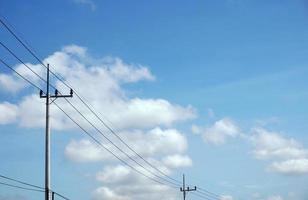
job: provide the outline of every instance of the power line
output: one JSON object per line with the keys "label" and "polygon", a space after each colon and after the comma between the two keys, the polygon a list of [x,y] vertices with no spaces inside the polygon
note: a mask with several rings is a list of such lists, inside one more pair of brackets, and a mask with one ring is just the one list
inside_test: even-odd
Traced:
{"label": "power line", "polygon": [[[168,182],[172,184],[173,185],[177,185],[172,182],[171,182],[164,178],[157,175],[150,171],[139,163],[134,159],[132,158],[126,153],[118,147],[108,138],[96,127],[87,119],[85,117],[71,102],[66,99],[66,100],[75,110],[93,126],[95,127],[97,131],[101,134],[117,148],[123,153],[130,158],[134,160],[134,162],[155,176]],[[9,68],[16,73],[22,78],[35,87],[40,90],[42,90],[41,89],[23,76],[7,64],[2,60],[0,58],[0,60],[5,66]],[[9,49],[7,48],[14,56],[15,57],[23,64],[26,65],[20,58]],[[106,124],[105,125],[115,134],[113,135],[119,136]],[[37,74],[34,74],[39,77],[45,82],[46,82],[46,80],[42,78]],[[129,147],[129,145],[122,140],[120,140],[124,143]],[[32,68],[26,66],[29,70],[34,71],[30,69]],[[49,85],[54,88],[56,88],[51,84]],[[84,102],[83,103],[88,106],[90,106]],[[92,109],[91,110],[92,112],[96,114]],[[100,117],[101,122],[103,122]],[[176,181],[176,179],[171,178]],[[117,137],[120,138],[120,137],[121,136]],[[132,147],[131,150],[133,150]],[[136,154],[138,153],[136,152],[135,152]],[[199,192],[199,193],[203,194],[200,192]],[[138,155],[140,156],[139,153]],[[206,193],[205,195],[207,195]]]}
{"label": "power line", "polygon": [[[62,77],[60,77],[55,73],[50,70],[51,73],[59,80],[65,85],[69,88],[73,88],[76,94],[76,95],[86,107],[90,110],[109,131],[114,135],[128,148],[133,152],[146,163],[161,174],[166,177],[173,181],[177,182],[178,184],[181,183],[181,182],[173,178],[165,173],[161,170],[156,167],[144,158],[132,148],[117,134],[116,134],[114,130],[103,121],[93,109],[91,109],[89,105],[84,100],[76,91],[73,87],[66,83]],[[17,39],[28,52],[34,57],[35,57],[38,62],[46,68],[48,68],[47,67],[37,55],[24,43],[4,21],[0,18],[0,21],[9,32],[13,35],[15,39]],[[1,45],[5,47],[12,55],[25,65],[26,64],[16,57],[16,55],[5,46],[1,43]],[[35,72],[31,70],[34,74]],[[42,79],[38,74],[35,75],[39,76]]]}
{"label": "power line", "polygon": [[223,200],[221,198],[215,199],[212,198],[207,196],[204,196],[199,193],[191,193],[191,194],[196,196],[202,199],[211,200]]}
{"label": "power line", "polygon": [[40,189],[45,189],[42,187],[38,186],[28,183],[22,181],[12,178],[2,175],[0,175],[0,177],[8,180],[22,184],[33,187]]}
{"label": "power line", "polygon": [[[108,138],[95,126],[86,118],[85,117],[71,102],[66,99],[67,102],[84,118],[101,134],[110,142],[123,153],[131,159],[133,159],[135,163],[136,163],[144,169],[149,172],[155,176],[168,182],[172,184],[173,185],[177,185],[172,182],[171,182],[164,178],[157,175],[150,171],[142,165],[132,158],[126,153],[116,145]],[[0,62],[1,62],[7,67],[13,71],[30,84],[36,88],[40,90],[41,90],[40,87],[37,86],[32,82],[19,73],[13,68],[11,67],[5,62],[1,59],[0,58]],[[13,54],[16,59],[17,59],[23,64],[31,71],[42,80],[45,82],[47,81],[41,77],[36,73],[20,59],[17,55],[13,53],[14,52],[5,46],[8,51]],[[153,180],[156,180],[154,181],[165,185],[167,185],[163,183],[152,178],[148,176],[145,176]],[[113,131],[114,135],[115,135],[119,136],[106,124],[105,124],[109,129]],[[129,147],[124,141],[125,140],[120,140],[124,143]],[[50,85],[51,87],[55,88],[51,83]],[[84,102],[83,103],[88,106],[90,106]],[[103,122],[100,117],[101,122]],[[91,109],[91,111],[95,112]],[[138,153],[134,151],[136,154]],[[175,179],[171,178],[174,180],[177,180]],[[120,138],[120,137],[121,136],[117,137]],[[133,150],[132,147],[131,150]],[[59,195],[58,192],[57,195]]]}
{"label": "power line", "polygon": [[[76,111],[97,131],[106,139],[115,147],[124,154],[130,159],[145,170],[147,171],[158,178],[159,178],[165,181],[174,185],[177,185],[172,182],[162,177],[157,175],[142,165],[120,148],[106,136],[105,136],[103,132],[101,131],[91,122],[72,104],[66,97],[65,99],[73,108]],[[7,46],[0,42],[1,45],[7,50],[18,60],[24,65],[32,72],[42,80],[47,83],[47,81],[38,74],[35,72],[27,65],[10,49]],[[48,84],[53,88],[55,88],[52,84]],[[10,67],[14,72],[17,71]],[[28,80],[29,83],[33,84],[32,82]],[[23,77],[20,73],[19,75],[22,77]],[[34,86],[37,88],[40,88],[36,86]],[[61,94],[60,91],[59,93]]]}
{"label": "power line", "polygon": [[51,191],[51,192],[62,198],[66,200],[71,200],[66,197],[52,190]]}
{"label": "power line", "polygon": [[135,163],[156,177],[165,181],[173,185],[179,186],[175,184],[167,179],[163,178],[164,177],[159,176],[153,172],[146,168],[132,157],[129,155],[119,147],[111,140],[100,130],[91,122],[75,107],[70,101],[65,98],[65,99],[74,109],[76,111],[91,125],[94,129],[98,132],[107,140],[115,147],[126,156]]}
{"label": "power line", "polygon": [[[159,169],[153,165],[148,161],[145,159],[138,153],[132,148],[109,126],[104,122],[94,110],[90,107],[88,103],[85,102],[84,98],[83,98],[78,94],[76,90],[64,81],[64,78],[60,77],[55,73],[52,71],[50,71],[54,76],[66,86],[70,88],[74,89],[75,93],[78,98],[99,120],[110,132],[114,135],[128,148],[133,152],[146,163],[161,174],[170,179],[178,183],[180,183],[181,182],[177,180],[166,174]],[[32,56],[36,58],[36,59],[40,64],[46,68],[48,67],[42,62],[42,61],[21,39],[8,27],[4,21],[0,18],[0,21],[4,26],[22,45]],[[15,54],[11,51],[2,43],[0,44],[5,48],[16,58],[22,63],[30,70],[34,73],[42,80],[45,82],[47,81],[41,77],[24,63],[22,60],[17,58]],[[202,188],[198,187],[201,190],[206,193],[198,192],[202,194],[215,196],[216,198],[221,196],[214,193],[208,191]],[[38,89],[40,88],[34,85],[33,86]],[[28,82],[32,85],[30,81],[26,81]],[[51,85],[54,89],[56,89],[55,87]],[[159,176],[161,178],[165,180],[167,179],[165,179]],[[175,185],[177,184],[171,183]]]}
{"label": "power line", "polygon": [[180,187],[180,190],[183,194],[183,200],[186,200],[186,195],[187,197],[188,192],[197,191],[196,185],[194,188],[192,188],[186,187],[185,182],[185,176],[183,173],[183,185],[184,186]]}
{"label": "power line", "polygon": [[211,192],[200,187],[198,187],[199,191],[199,193],[209,196],[216,199],[221,199],[221,196],[212,192]]}
{"label": "power line", "polygon": [[33,73],[37,76],[43,81],[45,82],[47,81],[43,78],[36,72],[24,62],[11,50],[6,45],[1,42],[0,41],[0,45],[4,48],[13,56],[18,60],[25,66]]}
{"label": "power line", "polygon": [[0,182],[0,185],[3,185],[11,187],[25,190],[39,192],[44,192],[44,190],[34,189],[23,187],[11,184],[10,184],[4,182]]}
{"label": "power line", "polygon": [[5,62],[1,59],[0,58],[0,62],[5,66],[13,71],[19,76],[34,87],[39,90],[41,90],[41,88],[36,85],[29,80],[23,76],[12,67]]}
{"label": "power line", "polygon": [[[1,59],[0,58],[0,62],[1,62],[7,67],[13,71],[26,81],[33,86],[38,89],[41,90],[40,87],[37,86],[32,82],[19,73],[13,68],[10,66],[5,62]],[[163,183],[146,175],[146,177],[151,179],[152,180],[161,184],[165,185],[167,185]],[[78,113],[82,115],[84,117],[80,111],[70,102],[66,99],[71,106],[77,110],[78,110]],[[58,193],[54,193],[59,196],[61,195]],[[45,82],[47,81],[43,79],[44,83]],[[55,87],[51,85],[51,86],[55,88]],[[204,193],[198,192],[202,194]],[[39,76],[38,74],[35,75]],[[95,128],[98,130],[100,129]],[[160,176],[155,175],[158,177]],[[172,183],[174,186],[175,184]],[[25,62],[21,63],[24,64],[24,63]],[[142,165],[141,167],[143,167],[145,169]],[[209,192],[206,190],[205,190],[205,191]],[[91,122],[90,123],[93,125]],[[114,142],[113,144],[115,145]],[[114,153],[113,155],[115,156]],[[215,193],[210,193],[213,194]],[[19,58],[18,60],[20,60]],[[145,175],[144,173],[143,175]],[[168,182],[170,183],[172,182]],[[204,190],[203,188],[202,190]],[[207,195],[206,193],[205,195]],[[211,198],[213,198],[212,196]],[[215,199],[217,199],[216,197]]]}
{"label": "power line", "polygon": [[[34,190],[41,191],[45,192],[45,188],[31,184],[15,179],[2,175],[0,175],[0,178],[3,178],[12,181],[29,186],[37,188],[41,189],[40,190],[36,189],[32,189],[16,186],[18,188],[28,190],[26,189],[31,190],[36,191]],[[41,91],[42,91],[40,87],[39,87],[28,79],[26,78],[21,74],[16,71],[16,70],[1,59],[0,58],[0,62],[5,66],[14,72],[34,87]],[[63,198],[69,200],[66,197],[58,193],[51,190],[48,191],[52,191],[55,194]],[[15,186],[10,184],[4,183],[0,183],[3,185],[14,187]],[[43,94],[42,92],[41,96]]]}
{"label": "power line", "polygon": [[86,134],[100,146],[102,147],[111,154],[115,157],[120,161],[135,171],[141,175],[142,175],[157,183],[164,185],[168,185],[151,177],[145,174],[140,171],[124,160],[122,159],[109,149],[97,139],[93,136],[86,130],[68,114],[55,102],[52,102],[74,123]]}
{"label": "power line", "polygon": [[[34,188],[29,188],[20,186],[7,183],[4,182],[0,182],[1,185],[5,185],[11,187],[27,190],[41,192],[45,192],[45,188],[43,188],[43,187],[32,184],[13,178],[0,174],[0,178],[1,178],[11,181],[28,186],[32,187]],[[50,190],[52,192],[58,196],[64,199],[69,200],[69,198],[65,197],[65,196],[57,192]],[[32,189],[35,188],[37,189]]]}
{"label": "power line", "polygon": [[76,95],[83,103],[96,117],[110,132],[114,135],[128,148],[136,155],[140,158],[146,163],[161,174],[166,177],[170,179],[171,180],[175,181],[177,183],[181,183],[181,182],[173,178],[165,173],[161,170],[156,167],[144,158],[131,147],[117,134],[114,130],[103,121],[93,109],[91,109],[89,105],[77,94]]}

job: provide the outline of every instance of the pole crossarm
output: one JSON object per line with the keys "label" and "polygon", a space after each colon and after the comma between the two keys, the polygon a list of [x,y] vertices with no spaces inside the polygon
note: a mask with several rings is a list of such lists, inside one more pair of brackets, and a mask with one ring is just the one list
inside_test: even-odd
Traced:
{"label": "pole crossarm", "polygon": [[188,187],[183,189],[181,186],[180,190],[181,192],[186,191],[184,192],[195,191],[197,190],[197,188],[195,185],[194,188],[190,188]]}
{"label": "pole crossarm", "polygon": [[[65,95],[59,94],[58,90],[56,88],[55,93],[54,95],[49,95],[49,99],[50,98],[72,98],[73,96],[73,91],[74,90],[70,89],[70,93],[69,95]],[[40,98],[47,98],[48,96],[48,95],[44,95],[44,93],[41,89],[40,91]]]}

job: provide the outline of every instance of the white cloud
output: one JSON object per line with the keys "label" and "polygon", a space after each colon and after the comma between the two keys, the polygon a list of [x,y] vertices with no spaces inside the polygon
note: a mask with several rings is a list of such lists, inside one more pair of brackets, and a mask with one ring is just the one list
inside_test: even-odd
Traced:
{"label": "white cloud", "polygon": [[[25,65],[21,64],[19,64],[15,66],[15,70],[24,77],[32,82],[36,83],[37,85],[40,80],[39,76],[43,78],[47,77],[46,76],[45,70],[43,69],[41,65],[36,65],[29,63],[25,63]],[[28,67],[32,69],[32,71],[29,70]],[[26,65],[28,66],[25,66]]]}
{"label": "white cloud", "polygon": [[[139,175],[129,168],[121,165],[117,165],[115,166],[108,166],[104,168],[101,172],[97,173],[96,179],[105,186],[100,187],[94,192],[93,197],[95,200],[106,199],[115,200],[122,199],[126,200],[141,199],[148,200],[161,199],[174,200],[178,198],[177,194],[178,192],[164,185],[157,183],[153,182],[145,177]],[[139,170],[142,170],[138,167],[135,167]]]}
{"label": "white cloud", "polygon": [[112,59],[113,63],[114,62],[113,66],[110,70],[111,74],[117,79],[124,82],[136,82],[140,80],[155,80],[155,78],[146,67],[140,66],[139,65],[136,69],[134,66],[126,67],[122,60],[118,58]]}
{"label": "white cloud", "polygon": [[276,196],[271,196],[266,199],[268,200],[283,200],[283,198],[279,195],[274,195]]}
{"label": "white cloud", "polygon": [[270,171],[288,175],[299,175],[308,173],[308,150],[302,147],[302,145],[294,139],[290,138],[286,138],[275,132],[271,132],[262,128],[257,128],[253,130],[253,135],[249,138],[252,143],[254,147],[253,153],[257,159],[273,161],[272,162],[269,167]]}
{"label": "white cloud", "polygon": [[81,47],[77,45],[67,45],[69,46],[65,46],[62,48],[62,52],[63,51],[66,53],[79,56],[82,57],[86,56],[87,49],[85,47]]}
{"label": "white cloud", "polygon": [[18,114],[18,107],[13,104],[6,102],[2,103],[0,103],[0,125],[2,124],[6,124],[11,123],[15,121],[16,121]]}
{"label": "white cloud", "polygon": [[205,129],[202,134],[203,138],[205,142],[217,145],[224,144],[227,138],[232,137],[236,137],[240,132],[239,128],[235,125],[236,124],[229,119],[225,118],[215,122],[213,126],[206,128]]}
{"label": "white cloud", "polygon": [[105,159],[107,154],[109,159],[110,158],[109,154],[106,152],[101,148],[100,148],[90,141],[86,139],[83,139],[79,141],[73,140],[66,146],[65,150],[65,154],[67,158],[76,162],[93,162]]}
{"label": "white cloud", "polygon": [[[140,128],[144,129],[162,125],[169,126],[176,122],[191,119],[196,116],[195,111],[191,106],[183,107],[179,105],[173,104],[164,99],[150,99],[135,97],[126,97],[126,91],[122,88],[123,84],[131,83],[144,80],[154,80],[154,77],[146,66],[127,64],[120,59],[108,57],[109,58],[95,59],[91,58],[87,53],[86,48],[74,45],[63,47],[62,51],[56,52],[44,60],[44,63],[50,63],[52,70],[56,72],[75,88],[78,88],[78,92],[83,96],[87,96],[89,103],[100,113],[108,113],[108,119],[116,125],[112,128],[119,130]],[[21,119],[19,122],[21,126],[32,127],[43,127],[42,118],[44,111],[44,104],[37,94],[33,94],[25,97],[16,105],[21,112],[19,118]],[[74,127],[67,119],[67,117],[59,111],[51,106],[52,111],[51,114],[53,128],[61,130]],[[30,80],[37,84],[42,84],[40,88],[45,88],[43,82],[38,78],[23,65],[17,65],[16,70]],[[68,112],[76,120],[84,125],[87,124],[81,121],[79,115],[70,108],[65,101],[58,99],[57,103]],[[74,97],[71,101],[88,117],[94,118],[91,112],[84,107],[81,102]],[[39,65],[27,64],[41,76],[45,77],[45,69]],[[63,93],[69,92],[60,81],[51,82]],[[6,78],[10,79],[15,76],[12,74]]]}
{"label": "white cloud", "polygon": [[222,195],[221,200],[233,200],[233,197],[229,195]]}
{"label": "white cloud", "polygon": [[202,128],[198,126],[193,124],[191,127],[191,129],[192,133],[196,134],[200,134],[202,132]]}
{"label": "white cloud", "polygon": [[182,155],[176,154],[175,155],[171,155],[166,157],[163,159],[163,163],[167,166],[171,168],[175,168],[184,167],[192,166],[192,161],[190,157],[186,155]]}
{"label": "white cloud", "polygon": [[[170,155],[184,153],[187,148],[187,142],[185,137],[175,129],[169,129],[163,130],[159,128],[155,128],[144,133],[140,131],[125,132],[119,133],[120,137],[135,150],[139,154],[145,157],[160,156]],[[65,150],[65,154],[67,158],[73,161],[80,162],[90,162],[108,160],[114,160],[115,158],[106,151],[99,146],[88,140],[83,139],[79,141],[72,140],[67,146]],[[120,152],[119,150],[104,142],[101,142],[109,149],[114,152],[122,158],[125,158],[125,155]],[[186,156],[180,158],[178,154],[178,162],[180,168],[180,164],[187,166],[190,158]],[[114,142],[129,155],[134,157],[137,156],[121,143]],[[180,159],[182,159],[182,163],[179,162]]]}
{"label": "white cloud", "polygon": [[91,0],[73,0],[75,3],[87,5],[91,8],[92,11],[96,10],[96,6],[94,2]]}
{"label": "white cloud", "polygon": [[93,194],[93,199],[96,200],[101,200],[105,199],[112,200],[127,200],[131,199],[126,196],[122,196],[117,194],[111,189],[107,187],[100,187],[96,189]]}
{"label": "white cloud", "polygon": [[271,132],[261,128],[257,128],[253,130],[254,134],[251,138],[252,143],[253,143],[256,148],[254,152],[256,158],[261,159],[267,159],[275,157],[284,158],[302,157],[307,155],[307,153],[301,146],[298,142],[293,139],[287,139],[283,137],[279,134],[274,132]]}
{"label": "white cloud", "polygon": [[[104,115],[100,116],[122,137],[132,148],[164,173],[169,174],[176,168],[191,166],[192,160],[185,154],[187,149],[187,141],[183,134],[176,130],[171,128],[175,123],[195,118],[196,114],[195,109],[189,105],[184,107],[170,102],[164,99],[141,98],[137,96],[129,96],[124,88],[125,84],[133,84],[140,81],[154,81],[155,77],[150,71],[148,67],[137,64],[128,64],[118,58],[106,57],[95,59],[88,55],[86,48],[74,45],[63,47],[61,51],[57,51],[43,60],[44,63],[49,63],[52,71],[56,73],[71,85],[78,90],[78,93],[85,97],[97,112],[108,115],[108,121]],[[65,156],[69,159],[76,162],[103,162],[107,164],[103,174],[97,173],[97,180],[103,184],[93,192],[93,199],[99,199],[123,200],[130,199],[161,199],[174,200],[176,195],[167,187],[152,182],[122,166],[117,166],[118,161],[110,154],[94,143],[87,139],[73,140],[65,147]],[[45,99],[39,98],[39,93],[28,93],[15,104],[7,102],[0,105],[0,112],[5,114],[0,117],[1,123],[15,123],[23,127],[45,127]],[[51,125],[52,129],[63,130],[78,128],[60,111],[52,103],[50,109]],[[70,100],[101,132],[112,135],[75,96]],[[64,99],[57,99],[56,103],[83,127],[93,134],[94,129],[77,114]],[[23,65],[17,65],[14,69],[42,88],[46,85]],[[97,139],[101,141],[105,146],[127,162],[132,163],[120,152],[96,134]],[[111,139],[122,149],[141,163],[146,164],[113,136],[109,139]],[[66,94],[69,90],[51,74],[51,83],[57,87],[61,93]],[[40,65],[27,63],[32,69],[42,77],[46,77],[46,69]],[[13,73],[5,76],[7,88],[11,90],[21,90],[15,85],[11,84],[9,80],[16,80]],[[117,177],[113,182],[108,182],[108,176]],[[143,172],[152,175],[140,168]],[[123,184],[125,181],[130,184]]]}
{"label": "white cloud", "polygon": [[0,74],[0,84],[2,87],[3,88],[8,91],[14,93],[21,90],[21,89],[25,87],[25,83],[21,80],[9,75],[4,74]]}
{"label": "white cloud", "polygon": [[275,162],[270,165],[270,170],[284,174],[289,175],[296,175],[307,174],[308,172],[308,160],[307,158],[303,158],[301,159],[291,159],[280,162]]}

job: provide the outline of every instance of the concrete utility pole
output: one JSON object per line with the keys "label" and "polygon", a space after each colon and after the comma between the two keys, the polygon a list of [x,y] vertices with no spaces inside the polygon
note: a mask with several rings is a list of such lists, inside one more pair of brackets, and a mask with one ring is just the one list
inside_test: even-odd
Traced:
{"label": "concrete utility pole", "polygon": [[186,187],[185,184],[185,176],[183,173],[183,187],[180,188],[180,191],[183,192],[183,200],[186,200],[186,196],[187,192],[194,191],[198,190],[197,189],[195,185],[194,188],[188,188],[190,187],[184,188]]}
{"label": "concrete utility pole", "polygon": [[50,200],[49,196],[50,190],[50,130],[49,115],[49,111],[50,99],[53,98],[53,101],[57,99],[58,98],[62,98],[73,97],[73,91],[74,90],[70,89],[70,95],[59,95],[59,93],[57,89],[55,91],[55,95],[50,95],[49,90],[49,64],[47,64],[47,79],[46,84],[47,82],[46,91],[46,95],[44,95],[42,89],[40,92],[40,98],[46,98],[46,119],[45,138],[45,200]]}

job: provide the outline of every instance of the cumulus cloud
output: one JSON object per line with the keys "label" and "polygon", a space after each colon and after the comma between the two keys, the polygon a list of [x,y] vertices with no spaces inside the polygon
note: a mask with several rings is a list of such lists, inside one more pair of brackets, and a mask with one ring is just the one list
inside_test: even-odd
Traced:
{"label": "cumulus cloud", "polygon": [[268,131],[262,128],[257,128],[253,130],[254,133],[252,137],[250,138],[256,149],[254,151],[256,158],[261,159],[269,159],[274,157],[281,158],[298,158],[303,157],[308,155],[308,152],[304,149],[301,146],[298,142],[291,138],[292,139],[287,139],[283,137],[278,133]]}
{"label": "cumulus cloud", "polygon": [[288,175],[297,175],[304,174],[308,173],[308,150],[302,147],[302,145],[293,138],[286,138],[282,136],[278,133],[269,131],[262,128],[257,128],[253,130],[253,135],[248,139],[253,143],[254,147],[253,153],[257,159],[266,160],[271,160],[272,162],[269,167],[269,170],[275,172]]}
{"label": "cumulus cloud", "polygon": [[[181,133],[174,129],[169,129],[163,130],[159,128],[155,128],[145,132],[140,131],[122,132],[118,135],[129,144],[131,148],[135,150],[139,154],[144,157],[161,156],[165,156],[167,155],[166,159],[168,160],[168,155],[173,155],[169,159],[176,160],[178,167],[183,166],[189,165],[189,157],[181,155],[176,156],[173,154],[180,154],[185,152],[187,148],[187,142],[185,137]],[[83,139],[79,141],[73,140],[66,146],[65,153],[66,157],[73,161],[82,162],[91,162],[109,160],[114,160],[115,158],[99,146],[88,140]],[[102,142],[108,149],[116,153],[120,157],[125,159],[125,155],[115,148],[111,146],[106,142]],[[132,152],[125,146],[121,143],[117,142],[115,143],[129,155],[135,157],[136,155]]]}
{"label": "cumulus cloud", "polygon": [[[121,199],[125,200],[142,199],[152,200],[157,199],[162,199],[173,200],[177,199],[177,192],[169,187],[158,183],[154,183],[150,180],[144,177],[139,175],[129,168],[121,165],[116,165],[114,166],[109,166],[105,167],[102,171],[98,172],[96,176],[97,181],[101,182],[105,186],[102,186],[96,189],[93,194],[93,198],[96,200],[106,199],[115,200]],[[137,167],[135,167],[139,170],[143,170]]]}
{"label": "cumulus cloud", "polygon": [[[96,174],[96,179],[101,185],[93,193],[93,199],[97,200],[104,199],[117,200],[121,199],[126,200],[141,199],[165,199],[172,200],[176,199],[176,192],[167,186],[154,182],[146,177],[141,175],[125,165],[117,164],[118,162],[114,157],[97,145],[86,139],[77,141],[73,140],[66,146],[65,153],[66,157],[72,161],[77,162],[104,162],[105,167]],[[160,171],[169,176],[175,168],[188,167],[192,165],[192,161],[189,156],[185,155],[187,148],[187,141],[183,134],[174,129],[167,129],[156,128],[146,131],[137,130],[133,131],[124,131],[119,133],[119,136],[137,152]],[[151,167],[121,143],[116,142],[117,145],[131,157],[146,168],[137,165],[134,161],[130,160],[122,153],[117,149],[113,147],[108,143],[101,141],[105,146],[123,160],[128,163],[140,172],[161,182],[165,182],[152,174],[155,169]]]}
{"label": "cumulus cloud", "polygon": [[4,74],[0,74],[0,85],[2,85],[4,89],[8,91],[9,92],[16,93],[16,92],[21,90],[25,86],[24,82],[19,79],[16,78],[10,75]]}
{"label": "cumulus cloud", "polygon": [[[224,144],[227,138],[233,138],[239,135],[240,134],[240,130],[237,126],[231,119],[225,118],[215,122],[212,126],[205,128],[202,132],[202,136],[205,142],[210,143],[215,145],[219,145]],[[195,132],[199,130],[193,127],[195,130]]]}
{"label": "cumulus cloud", "polygon": [[190,157],[186,155],[182,155],[176,154],[175,155],[171,155],[164,158],[163,161],[164,164],[169,167],[172,168],[187,167],[192,165],[192,161]]}
{"label": "cumulus cloud", "polygon": [[62,49],[63,52],[73,55],[76,55],[80,57],[83,57],[87,55],[87,48],[76,45],[73,44],[73,45],[64,46]]}
{"label": "cumulus cloud", "polygon": [[[19,75],[13,73],[11,74],[7,74],[1,73],[0,76],[0,86],[1,84],[3,90],[13,93],[16,93],[30,85],[19,77]],[[44,72],[40,65],[34,65],[30,63],[25,63],[25,65],[21,64],[14,66],[14,70],[19,74],[28,80],[36,84],[38,84],[39,80],[40,80],[39,76],[43,77],[45,73]],[[32,71],[29,70],[28,67],[32,69]]]}
{"label": "cumulus cloud", "polygon": [[250,134],[241,133],[240,129],[232,120],[227,118],[224,118],[220,120],[215,122],[212,126],[206,127],[201,127],[196,125],[192,125],[191,129],[194,134],[200,134],[205,142],[217,145],[224,144],[228,138],[240,136],[239,138],[243,139],[243,141],[249,142],[253,147],[252,153],[256,159],[261,160],[266,160],[270,162],[268,166],[268,171],[273,172],[279,173],[285,175],[297,175],[308,174],[308,149],[304,148],[299,142],[292,138],[284,137],[282,133],[271,131],[268,130],[259,126],[255,128],[253,128]]}
{"label": "cumulus cloud", "polygon": [[116,58],[114,62],[115,62],[112,68],[110,69],[111,73],[115,78],[124,82],[135,82],[141,80],[155,80],[155,78],[146,67],[140,66],[137,69],[125,67],[125,66],[122,60],[118,58]]}
{"label": "cumulus cloud", "polygon": [[[105,168],[96,174],[96,179],[101,185],[93,193],[93,199],[98,200],[107,198],[111,200],[125,199],[129,200],[136,199],[168,199],[172,200],[176,198],[176,193],[168,187],[152,181],[139,174],[127,166],[119,165],[114,157],[104,150],[88,140],[84,139],[79,141],[73,140],[67,146],[65,152],[66,156],[71,160],[77,162],[92,162],[105,161]],[[149,162],[161,171],[167,174],[171,175],[173,169],[191,166],[192,162],[188,155],[184,154],[187,148],[187,142],[185,137],[175,129],[168,129],[164,130],[159,128],[155,128],[145,132],[139,131],[123,132],[119,133],[120,137],[124,139],[129,145]],[[138,162],[150,170],[148,171],[128,159],[123,153],[106,143],[104,145],[111,150],[123,160],[127,162],[139,171],[150,177],[157,179],[152,173],[154,169],[149,166],[132,152],[119,143],[116,144]]]}
{"label": "cumulus cloud", "polygon": [[8,102],[2,102],[4,103],[0,103],[0,114],[1,112],[0,119],[0,125],[3,124],[11,123],[15,121],[16,121],[18,114],[18,110],[17,106]]}
{"label": "cumulus cloud", "polygon": [[[123,87],[124,84],[142,81],[153,81],[155,78],[147,67],[140,65],[127,64],[120,59],[111,57],[99,59],[94,59],[87,54],[86,48],[75,45],[71,45],[65,47],[49,56],[44,61],[44,63],[50,63],[52,69],[78,90],[79,94],[86,94],[88,102],[100,113],[108,113],[108,119],[117,125],[112,128],[119,130],[143,128],[141,129],[151,128],[157,126],[170,126],[176,122],[194,118],[196,116],[194,108],[189,105],[185,107],[174,104],[164,99],[150,99],[135,97],[128,97]],[[20,121],[18,121],[21,126],[32,127],[43,127],[42,119],[44,107],[43,99],[40,99],[36,93],[24,97],[21,101],[15,104],[21,112],[19,112]],[[73,127],[64,114],[51,106],[52,111],[51,114],[53,128],[61,130]],[[28,79],[44,88],[44,86],[40,79],[31,72],[23,65],[18,65],[14,68]],[[64,100],[57,100],[57,104],[69,112],[79,122],[85,125],[80,118]],[[76,98],[70,99],[76,107],[78,107],[85,116],[93,118],[93,115]],[[28,65],[40,76],[45,77],[45,70],[42,66],[28,63]],[[53,79],[53,84],[63,93],[67,93],[68,89],[59,81]],[[15,78],[13,74],[6,75],[6,79],[10,79]]]}
{"label": "cumulus cloud", "polygon": [[[187,147],[187,140],[178,130],[171,128],[175,123],[195,118],[197,114],[192,106],[183,106],[172,103],[165,99],[143,98],[136,96],[128,96],[124,84],[133,84],[140,81],[155,81],[155,77],[150,71],[148,67],[138,64],[129,64],[118,58],[110,57],[94,58],[89,55],[86,48],[75,45],[70,45],[63,48],[44,59],[43,63],[49,63],[52,71],[56,73],[71,85],[83,96],[87,96],[87,100],[99,114],[109,126],[113,128],[127,144],[157,168],[167,174],[171,174],[174,169],[182,167],[188,167],[192,165],[192,161],[186,153]],[[118,164],[117,160],[109,153],[99,146],[88,139],[70,140],[65,149],[65,156],[71,161],[80,163],[103,162],[106,166],[102,171],[97,173],[96,179],[101,185],[93,191],[93,199],[129,200],[134,199],[175,199],[175,193],[170,191],[169,187],[154,183],[130,169]],[[45,99],[39,98],[38,90],[33,94],[30,89],[25,93],[19,93],[15,95],[23,95],[17,103],[7,102],[0,104],[0,112],[5,114],[0,115],[0,124],[15,123],[23,127],[45,127]],[[85,117],[89,119],[98,130],[105,133],[124,151],[139,162],[153,170],[143,161],[112,135],[108,131],[102,124],[75,96],[70,100],[80,111]],[[51,129],[64,130],[77,128],[61,111],[51,104]],[[93,134],[94,129],[63,99],[56,99],[57,104],[83,127]],[[28,85],[23,82],[14,85],[15,75],[11,74],[0,75],[1,88],[17,92]],[[13,67],[21,74],[42,88],[46,88],[44,83],[23,65],[17,65]],[[131,161],[121,152],[97,134],[97,138],[107,148],[126,161],[132,164],[136,164]],[[46,69],[38,64],[27,63],[40,77],[46,77]],[[65,94],[70,90],[63,84],[51,75],[51,83],[56,86],[61,93]],[[153,175],[139,166],[134,166],[150,176]],[[108,114],[108,121],[104,116]]]}
{"label": "cumulus cloud", "polygon": [[304,158],[300,159],[291,159],[279,162],[275,162],[270,165],[270,169],[276,172],[277,172],[288,175],[296,175],[307,174],[308,172],[308,160],[307,158]]}

